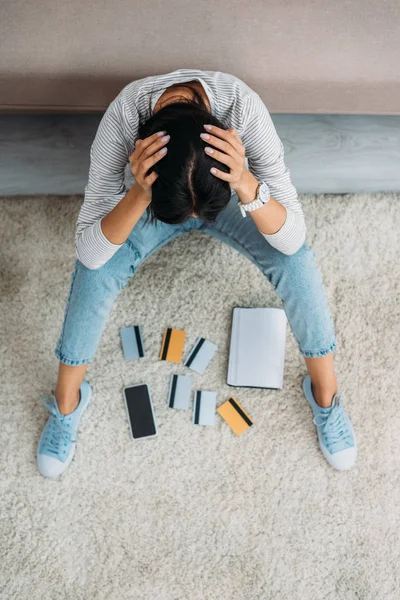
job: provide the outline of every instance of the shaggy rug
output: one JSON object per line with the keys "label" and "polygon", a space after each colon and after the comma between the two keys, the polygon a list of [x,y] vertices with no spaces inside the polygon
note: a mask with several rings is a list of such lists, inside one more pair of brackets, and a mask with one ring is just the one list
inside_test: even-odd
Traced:
{"label": "shaggy rug", "polygon": [[[284,386],[280,391],[229,388],[226,382],[231,313],[233,306],[283,306],[269,282],[249,260],[230,247],[198,231],[188,232],[146,260],[115,302],[95,358],[85,374],[94,391],[92,402],[81,421],[75,458],[66,472],[57,481],[41,477],[36,466],[36,447],[48,414],[39,397],[55,387],[58,363],[53,351],[60,331],[75,258],[74,231],[82,196],[1,198],[1,287],[0,291],[1,369],[0,598],[10,600],[365,600],[397,600],[400,596],[400,417],[398,391],[400,387],[399,348],[400,320],[400,199],[397,193],[365,195],[305,195],[301,197],[308,227],[307,242],[316,252],[336,330],[335,366],[341,395],[357,434],[359,454],[355,467],[346,473],[334,470],[325,460],[319,448],[311,411],[300,386],[307,369],[288,326]],[[217,390],[217,406],[234,394],[254,420],[254,425],[238,438],[217,414],[215,427],[193,426],[191,411],[173,411],[166,406],[170,373],[192,373],[194,388]],[[198,335],[209,338],[220,348],[202,377],[183,366],[157,360],[165,326],[186,329],[185,357]],[[143,382],[150,384],[159,434],[150,440],[131,441],[122,393],[123,386]],[[142,325],[147,356],[139,361],[124,362],[118,329],[135,324]]]}

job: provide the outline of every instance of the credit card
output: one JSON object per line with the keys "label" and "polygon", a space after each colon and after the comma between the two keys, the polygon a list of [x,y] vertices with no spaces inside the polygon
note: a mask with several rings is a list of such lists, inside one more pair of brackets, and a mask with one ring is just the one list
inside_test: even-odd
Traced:
{"label": "credit card", "polygon": [[253,425],[253,421],[236,399],[232,397],[217,408],[217,411],[232,429],[236,435],[240,435],[250,427]]}
{"label": "credit card", "polygon": [[206,368],[217,350],[218,346],[206,339],[201,337],[198,337],[184,365],[195,371],[200,374],[204,374]]}
{"label": "credit card", "polygon": [[138,359],[136,358],[144,357],[144,350],[142,332],[140,326],[134,326],[130,327],[120,328],[120,334],[124,356],[125,360]]}
{"label": "credit card", "polygon": [[189,408],[192,384],[192,377],[189,375],[180,375],[174,374],[171,376],[168,396],[168,405],[170,408],[187,410]]}
{"label": "credit card", "polygon": [[213,426],[215,423],[215,413],[217,393],[215,391],[211,391],[197,390],[195,393],[193,421],[194,424],[202,425],[206,425]]}
{"label": "credit card", "polygon": [[161,360],[165,360],[176,363],[180,363],[182,356],[186,332],[183,330],[174,329],[170,328],[165,328],[164,334],[159,358]]}

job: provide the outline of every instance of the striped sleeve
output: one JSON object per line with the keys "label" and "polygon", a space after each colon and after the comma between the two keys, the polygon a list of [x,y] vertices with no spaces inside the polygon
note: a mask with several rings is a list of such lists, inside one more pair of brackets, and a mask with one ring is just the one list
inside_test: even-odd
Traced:
{"label": "striped sleeve", "polygon": [[289,255],[296,253],[304,243],[306,235],[306,226],[303,211],[299,201],[297,192],[291,181],[290,172],[284,162],[284,146],[277,133],[269,112],[259,95],[252,89],[253,93],[248,96],[248,102],[244,114],[243,130],[241,136],[242,142],[245,147],[249,170],[259,179],[266,182],[274,199],[286,208],[286,219],[280,230],[272,234],[261,233],[270,244],[282,253]]}
{"label": "striped sleeve", "polygon": [[132,150],[131,145],[135,135],[132,124],[132,117],[127,108],[120,93],[111,103],[104,114],[100,122],[90,150],[90,164],[88,182],[85,188],[84,200],[79,213],[76,225],[75,242],[76,256],[88,269],[97,269],[103,266],[123,244],[113,244],[104,234],[101,225],[102,218],[109,213],[126,194],[127,190],[124,183],[124,173]]}

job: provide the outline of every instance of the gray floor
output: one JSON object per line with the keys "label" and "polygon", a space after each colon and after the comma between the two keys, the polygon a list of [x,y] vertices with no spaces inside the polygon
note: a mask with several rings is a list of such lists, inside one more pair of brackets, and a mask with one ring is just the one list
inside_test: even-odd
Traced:
{"label": "gray floor", "polygon": [[[292,181],[299,193],[355,193],[393,191],[400,191],[400,116],[272,114],[272,118],[278,133],[284,143],[286,163],[291,172]],[[73,194],[82,194],[87,181],[89,165],[89,152],[101,115],[97,114],[60,115],[0,115],[0,195]]]}

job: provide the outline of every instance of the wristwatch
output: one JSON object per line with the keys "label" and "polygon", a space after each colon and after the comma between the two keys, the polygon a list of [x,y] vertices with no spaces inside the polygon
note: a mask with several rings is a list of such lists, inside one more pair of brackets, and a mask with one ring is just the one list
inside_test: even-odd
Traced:
{"label": "wristwatch", "polygon": [[246,217],[246,212],[255,210],[262,207],[269,201],[271,196],[269,188],[265,181],[261,181],[257,187],[256,198],[252,202],[245,204],[239,201],[238,202],[241,212],[243,217]]}

